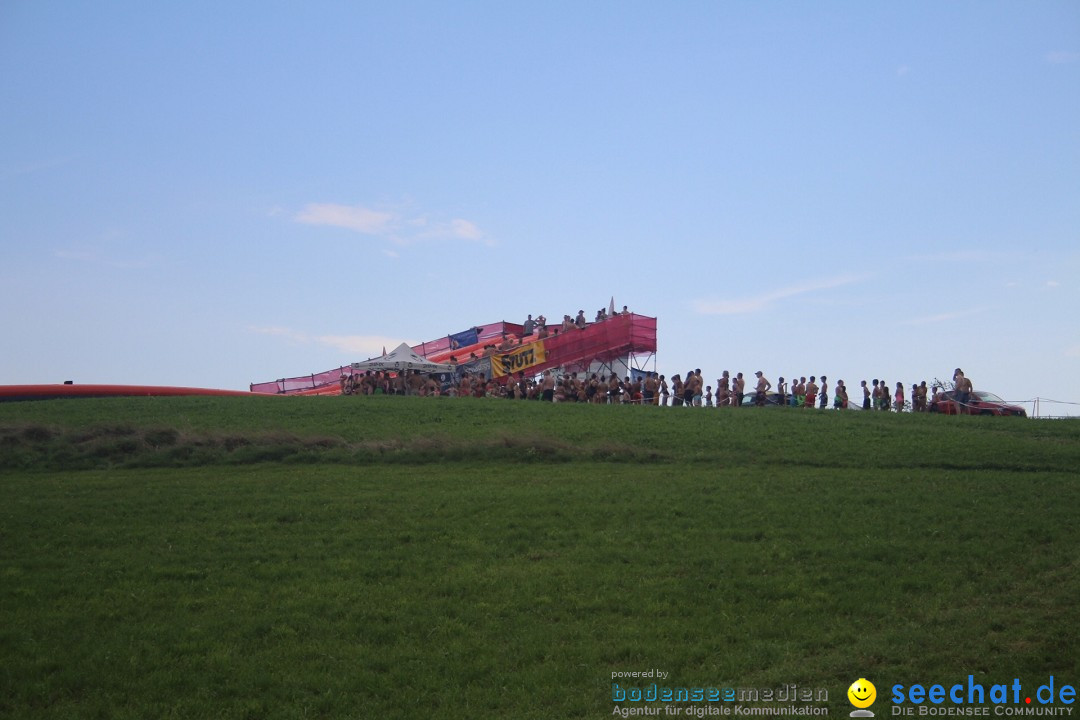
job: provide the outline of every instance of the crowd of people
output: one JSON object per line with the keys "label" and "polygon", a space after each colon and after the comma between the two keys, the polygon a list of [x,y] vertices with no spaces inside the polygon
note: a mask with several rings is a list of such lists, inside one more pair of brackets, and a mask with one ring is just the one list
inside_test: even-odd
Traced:
{"label": "crowd of people", "polygon": [[[828,376],[802,376],[789,382],[780,376],[775,387],[762,371],[756,371],[753,387],[748,391],[743,373],[739,372],[733,378],[726,369],[717,380],[715,392],[712,385],[704,385],[700,369],[687,372],[685,379],[679,375],[673,376],[669,386],[663,375],[659,377],[659,405],[668,405],[669,398],[673,406],[734,407],[775,405],[802,408],[824,409],[831,406],[837,410],[849,409],[852,403],[846,383],[842,380],[836,381],[831,398]],[[865,379],[860,382],[861,396],[861,408],[865,410],[925,412],[931,410],[934,404],[944,399],[944,388],[937,383],[928,388],[926,381],[912,384],[907,396],[903,382],[897,382],[892,390],[886,380],[873,379],[869,384]],[[960,403],[967,403],[972,389],[971,383],[957,367],[953,380],[956,398]]]}
{"label": "crowd of people", "polygon": [[[575,317],[565,313],[562,322],[556,326],[549,326],[545,315],[539,315],[534,319],[530,313],[522,326],[522,332],[520,336],[507,333],[503,333],[499,342],[486,343],[478,353],[473,350],[465,360],[470,361],[508,351],[534,340],[541,340],[573,330],[586,328],[590,323],[586,319],[584,310],[579,310]],[[601,308],[596,313],[593,323],[602,322],[613,316],[607,309]],[[628,308],[625,304],[615,315],[630,315]],[[453,364],[461,360],[455,355],[450,355],[449,362]],[[450,349],[457,350],[461,347],[452,340]],[[472,330],[479,331],[479,327]]]}
{"label": "crowd of people", "polygon": [[[523,371],[502,379],[487,377],[482,373],[464,373],[460,378],[448,381],[435,374],[426,375],[418,371],[391,372],[373,371],[341,377],[341,392],[345,395],[392,395],[482,397],[604,404],[636,404],[662,406],[708,407],[782,406],[800,408],[845,410],[852,406],[845,381],[839,379],[831,389],[827,376],[802,376],[789,382],[780,376],[775,387],[762,371],[756,371],[753,386],[748,389],[743,373],[732,375],[725,370],[714,386],[705,384],[700,368],[670,377],[649,373],[635,373],[634,377],[572,372],[557,376],[549,369],[538,376],[529,376]],[[904,384],[898,381],[892,389],[886,380],[860,381],[861,406],[863,410],[928,412],[945,397],[943,386],[935,384],[928,388],[926,381],[911,384],[910,394],[906,394]],[[972,391],[972,382],[957,367],[953,377],[953,395],[959,403],[966,404]]]}
{"label": "crowd of people", "polygon": [[[742,371],[733,376],[726,369],[714,386],[705,384],[701,369],[694,369],[667,379],[665,375],[640,372],[621,378],[614,374],[570,372],[557,376],[547,369],[540,375],[527,376],[524,371],[502,378],[486,377],[483,372],[425,375],[418,371],[387,372],[375,371],[340,376],[340,388],[343,395],[393,395],[483,397],[605,404],[627,403],[661,406],[708,407],[779,406],[841,410],[853,407],[845,381],[838,379],[831,389],[826,375],[793,378],[789,381],[779,376],[776,386],[759,370],[749,390]],[[886,380],[860,381],[861,408],[865,410],[926,412],[944,398],[944,388],[937,383],[928,388],[926,381],[912,384],[909,395],[900,381],[892,388]],[[589,324],[582,309],[575,316],[565,315],[560,326],[550,330],[545,317],[528,315],[519,338],[503,334],[500,342],[486,344],[479,355],[471,351],[466,363],[511,350],[533,335],[543,338],[549,334],[585,328]],[[965,405],[972,391],[971,382],[958,367],[953,375],[952,390],[957,401]],[[610,317],[608,310],[600,308],[593,322],[601,322]],[[451,365],[457,365],[458,358],[450,355]],[[618,315],[630,314],[626,305]]]}

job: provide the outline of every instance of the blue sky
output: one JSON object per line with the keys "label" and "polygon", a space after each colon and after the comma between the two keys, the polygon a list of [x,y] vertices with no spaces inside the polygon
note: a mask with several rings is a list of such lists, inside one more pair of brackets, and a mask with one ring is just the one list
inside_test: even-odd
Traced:
{"label": "blue sky", "polygon": [[776,376],[826,374],[855,388],[861,379],[930,381],[962,366],[976,386],[1015,400],[1080,398],[1080,4],[1073,2],[832,3],[746,2],[57,3],[10,0],[0,4],[0,328],[0,383],[122,382],[237,388],[366,358],[400,342],[432,339],[480,323],[597,310],[610,300],[659,319],[658,371],[669,375],[699,366],[712,381],[725,369]]}

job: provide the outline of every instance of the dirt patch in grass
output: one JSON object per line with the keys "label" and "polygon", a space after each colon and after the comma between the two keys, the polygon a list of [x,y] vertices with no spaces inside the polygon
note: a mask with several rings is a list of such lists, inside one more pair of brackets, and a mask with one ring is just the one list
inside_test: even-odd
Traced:
{"label": "dirt patch in grass", "polygon": [[0,426],[0,469],[76,470],[127,467],[190,467],[221,464],[238,465],[271,462],[304,462],[421,464],[494,460],[525,463],[538,462],[569,462],[579,460],[622,462],[661,462],[670,459],[665,454],[624,443],[607,441],[575,443],[539,432],[516,435],[509,432],[478,440],[437,433],[412,437],[348,441],[336,435],[301,435],[283,431],[261,432],[187,432],[168,427],[139,428],[129,425],[106,425],[68,430],[36,424]]}

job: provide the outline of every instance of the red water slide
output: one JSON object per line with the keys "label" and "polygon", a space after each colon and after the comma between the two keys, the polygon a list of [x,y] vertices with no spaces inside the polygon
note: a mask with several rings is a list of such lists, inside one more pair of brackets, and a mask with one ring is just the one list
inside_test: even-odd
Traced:
{"label": "red water slide", "polygon": [[115,397],[203,396],[252,396],[252,392],[214,389],[165,386],[148,386],[97,384],[33,384],[29,385],[12,385],[0,386],[0,401],[34,400],[64,398]]}
{"label": "red water slide", "polygon": [[[634,314],[620,315],[616,314],[603,321],[589,324],[583,329],[573,327],[564,332],[549,324],[550,335],[544,339],[545,360],[528,368],[527,373],[534,374],[555,367],[586,367],[594,361],[608,362],[641,353],[655,353],[657,348],[657,318]],[[484,344],[499,344],[504,333],[519,339],[523,326],[503,321],[476,327],[478,342],[470,346],[452,349],[449,335],[411,347],[415,352],[435,362],[446,362],[452,354],[461,362],[467,361],[471,351],[482,357]],[[251,384],[251,392],[258,394],[297,394],[312,395],[339,394],[339,377],[352,371],[348,365],[310,375]],[[525,343],[538,341],[538,337],[534,334],[523,339]]]}

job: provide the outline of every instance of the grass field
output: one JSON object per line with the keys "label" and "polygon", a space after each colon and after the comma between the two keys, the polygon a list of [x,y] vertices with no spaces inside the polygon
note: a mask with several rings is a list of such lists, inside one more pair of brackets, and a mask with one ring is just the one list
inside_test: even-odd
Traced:
{"label": "grass field", "polygon": [[613,716],[612,673],[661,669],[671,686],[827,688],[830,715],[847,717],[847,686],[862,676],[878,685],[877,716],[889,715],[888,690],[894,683],[1021,682],[1032,691],[1053,675],[1058,684],[1080,685],[1080,422],[750,409],[722,411],[411,398],[146,398],[0,404],[0,717],[13,718],[597,718]]}

